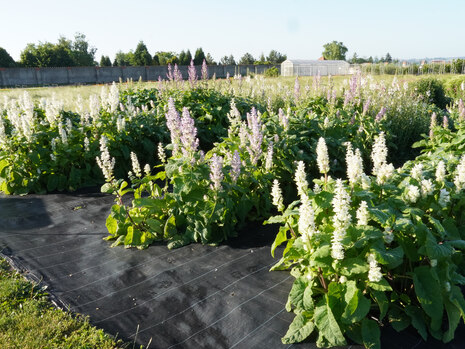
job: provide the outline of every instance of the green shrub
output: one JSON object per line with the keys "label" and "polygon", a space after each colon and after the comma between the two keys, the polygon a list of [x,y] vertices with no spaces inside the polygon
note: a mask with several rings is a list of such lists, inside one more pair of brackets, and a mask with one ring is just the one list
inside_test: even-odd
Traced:
{"label": "green shrub", "polygon": [[277,67],[272,67],[268,69],[264,72],[265,77],[278,77],[279,75],[279,71]]}
{"label": "green shrub", "polygon": [[441,81],[435,78],[427,77],[429,78],[423,78],[412,84],[412,86],[416,94],[421,95],[425,98],[425,101],[431,104],[434,104],[441,109],[445,109],[447,105],[451,102],[451,99],[446,96],[443,85]]}
{"label": "green shrub", "polygon": [[457,76],[445,82],[444,87],[446,94],[449,98],[453,98],[455,99],[462,98],[465,96],[465,92],[462,88],[462,84],[463,84],[465,88],[465,76]]}

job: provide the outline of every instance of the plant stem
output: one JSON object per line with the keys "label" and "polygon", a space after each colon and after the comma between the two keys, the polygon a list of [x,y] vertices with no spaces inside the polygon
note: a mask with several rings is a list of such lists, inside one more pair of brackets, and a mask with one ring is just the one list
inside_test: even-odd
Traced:
{"label": "plant stem", "polygon": [[286,222],[286,223],[288,226],[290,230],[292,235],[293,235],[294,238],[297,238],[297,236],[295,232],[289,223],[290,222]]}
{"label": "plant stem", "polygon": [[323,273],[321,267],[318,268],[319,272],[318,277],[319,275],[320,282],[326,293],[327,291],[327,286],[323,276]]}

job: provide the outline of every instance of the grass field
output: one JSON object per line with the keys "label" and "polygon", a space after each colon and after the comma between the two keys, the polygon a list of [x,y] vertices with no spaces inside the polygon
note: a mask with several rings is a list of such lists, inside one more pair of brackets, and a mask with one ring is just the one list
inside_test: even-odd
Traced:
{"label": "grass field", "polygon": [[47,298],[47,294],[42,288],[27,281],[19,274],[12,270],[6,260],[0,258],[0,348],[5,349],[21,348],[25,349],[50,348],[100,348],[104,349],[117,348],[129,348],[130,344],[115,339],[102,331],[90,325],[87,319],[81,316],[74,316],[64,311],[54,308]]}

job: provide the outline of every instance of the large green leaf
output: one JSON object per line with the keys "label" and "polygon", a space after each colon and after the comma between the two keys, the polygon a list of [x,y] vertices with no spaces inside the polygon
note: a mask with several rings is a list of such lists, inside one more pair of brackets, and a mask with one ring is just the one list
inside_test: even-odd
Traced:
{"label": "large green leaf", "polygon": [[390,269],[395,268],[403,263],[403,258],[404,254],[401,246],[391,249],[386,249],[384,244],[374,244],[372,247],[377,258],[376,258],[379,263],[385,265]]}
{"label": "large green leaf", "polygon": [[362,333],[363,343],[366,349],[381,349],[380,336],[380,330],[379,326],[375,321],[367,319],[363,319],[362,324]]}
{"label": "large green leaf", "polygon": [[376,282],[368,282],[367,285],[374,290],[379,291],[392,291],[392,287],[390,285],[386,280],[387,279],[382,278],[380,281]]}
{"label": "large green leaf", "polygon": [[352,276],[358,274],[363,274],[368,272],[369,268],[369,266],[365,260],[361,258],[346,258],[348,259],[344,259],[341,263],[340,272],[343,275],[348,276]]}
{"label": "large green leaf", "polygon": [[384,292],[380,291],[377,291],[373,290],[372,292],[371,290],[371,294],[378,305],[380,312],[379,321],[382,321],[385,315],[386,315],[389,308],[389,303],[387,298]]}
{"label": "large green leaf", "polygon": [[51,192],[57,189],[58,185],[58,180],[59,180],[57,175],[55,174],[51,174],[48,176],[47,187],[47,191],[50,192]]}
{"label": "large green leaf", "polygon": [[324,300],[322,305],[320,305],[315,308],[314,319],[315,324],[319,331],[319,335],[317,345],[326,343],[332,346],[341,346],[346,344],[346,342],[338,323],[337,322],[329,305],[327,297],[326,298],[326,303]]}
{"label": "large green leaf", "polygon": [[431,325],[432,330],[439,329],[442,323],[443,311],[443,305],[441,285],[435,272],[433,272],[431,267],[427,266],[422,266],[415,268],[413,278],[415,291],[417,298],[425,312],[432,320]]}
{"label": "large green leaf", "polygon": [[344,311],[341,319],[343,323],[348,324],[357,322],[364,318],[369,312],[371,303],[368,299],[364,297],[361,290],[357,286],[355,281],[348,281],[345,283],[346,289],[344,296],[344,300],[346,304]]}
{"label": "large green leaf", "polygon": [[444,301],[444,305],[447,313],[448,321],[448,327],[447,331],[445,331],[442,339],[444,343],[450,342],[454,337],[455,331],[460,321],[461,313],[460,309],[454,304],[448,300],[447,299]]}
{"label": "large green leaf", "polygon": [[298,314],[294,319],[289,328],[286,334],[282,339],[282,344],[288,344],[297,343],[302,341],[306,339],[313,331],[315,327],[314,323],[309,317],[302,314]]}
{"label": "large green leaf", "polygon": [[281,226],[275,239],[272,245],[271,250],[271,254],[274,259],[274,253],[276,248],[282,244],[283,242],[287,241],[287,234],[288,228],[285,226]]}
{"label": "large green leaf", "polygon": [[453,253],[453,249],[451,245],[449,244],[437,243],[434,237],[428,237],[425,244],[425,248],[427,256],[431,259],[444,259],[448,257]]}
{"label": "large green leaf", "polygon": [[109,215],[106,220],[106,227],[109,233],[109,234],[114,235],[116,234],[118,226],[117,220],[111,215]]}
{"label": "large green leaf", "polygon": [[286,305],[286,308],[289,312],[292,308],[292,305],[298,309],[303,307],[303,302],[304,292],[307,286],[308,282],[303,278],[297,278],[296,280],[295,278],[293,285],[289,294],[288,301]]}
{"label": "large green leaf", "polygon": [[398,332],[400,332],[407,328],[411,323],[411,319],[402,311],[397,308],[393,307],[394,308],[391,308],[388,315],[389,321],[389,322],[394,329]]}
{"label": "large green leaf", "polygon": [[409,305],[405,307],[405,313],[411,318],[411,322],[413,326],[418,332],[425,341],[427,340],[427,330],[425,321],[424,314],[418,307],[411,305]]}

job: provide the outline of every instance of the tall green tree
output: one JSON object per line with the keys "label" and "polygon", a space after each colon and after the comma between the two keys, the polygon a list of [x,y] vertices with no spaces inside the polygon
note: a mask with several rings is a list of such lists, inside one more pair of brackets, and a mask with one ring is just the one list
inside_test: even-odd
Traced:
{"label": "tall green tree", "polygon": [[132,59],[132,65],[137,66],[145,66],[152,65],[152,57],[143,41],[139,41],[139,42],[133,54]]}
{"label": "tall green tree", "polygon": [[205,60],[206,60],[207,65],[217,65],[217,64],[210,53],[207,53]]}
{"label": "tall green tree", "polygon": [[189,49],[185,52],[186,51],[181,51],[178,58],[179,60],[179,64],[182,65],[189,65],[192,59],[192,55]]}
{"label": "tall green tree", "polygon": [[115,56],[115,60],[114,61],[113,66],[130,66],[132,65],[133,57],[132,59],[133,53],[131,52],[127,53],[121,52],[123,51],[118,51]]}
{"label": "tall green tree", "polygon": [[254,64],[255,60],[251,53],[246,53],[240,58],[239,63],[239,64],[248,65]]}
{"label": "tall green tree", "polygon": [[254,63],[255,64],[267,64],[269,63],[266,58],[264,54],[262,52],[260,56]]}
{"label": "tall green tree", "polygon": [[70,42],[71,46],[71,55],[73,59],[76,66],[92,66],[96,64],[95,59],[95,54],[97,50],[95,47],[89,45],[85,35],[79,32],[75,34],[74,41]]}
{"label": "tall green tree", "polygon": [[220,59],[220,64],[223,65],[235,65],[236,63],[234,58],[232,54],[229,56],[225,56]]}
{"label": "tall green tree", "polygon": [[158,56],[159,65],[166,65],[170,64],[179,63],[179,59],[178,58],[174,52],[161,51],[157,51],[159,52],[156,52],[157,58]]}
{"label": "tall green tree", "polygon": [[89,46],[84,34],[76,33],[74,43],[73,41],[61,36],[56,44],[48,42],[43,43],[41,42],[37,45],[30,43],[26,47],[21,53],[20,60],[21,65],[28,67],[47,67],[80,66],[91,66],[95,64],[94,57],[96,49]]}
{"label": "tall green tree", "polygon": [[195,53],[193,61],[194,61],[194,65],[202,65],[204,59],[206,58],[202,48],[198,48]]}
{"label": "tall green tree", "polygon": [[16,64],[14,60],[4,48],[0,47],[0,67],[5,68],[13,67],[17,65]]}
{"label": "tall green tree", "polygon": [[385,62],[390,63],[392,62],[392,58],[389,52],[388,52],[385,57],[384,60]]}
{"label": "tall green tree", "polygon": [[333,41],[324,45],[323,46],[324,50],[322,54],[325,59],[328,60],[345,60],[346,58],[346,54],[348,50],[347,47],[341,42]]}
{"label": "tall green tree", "polygon": [[108,56],[102,55],[100,62],[99,66],[100,65],[102,67],[111,67],[112,65],[110,58]]}
{"label": "tall green tree", "polygon": [[269,54],[266,58],[266,62],[267,61],[272,64],[279,64],[286,60],[287,59],[287,55],[281,53],[275,50],[271,50]]}

